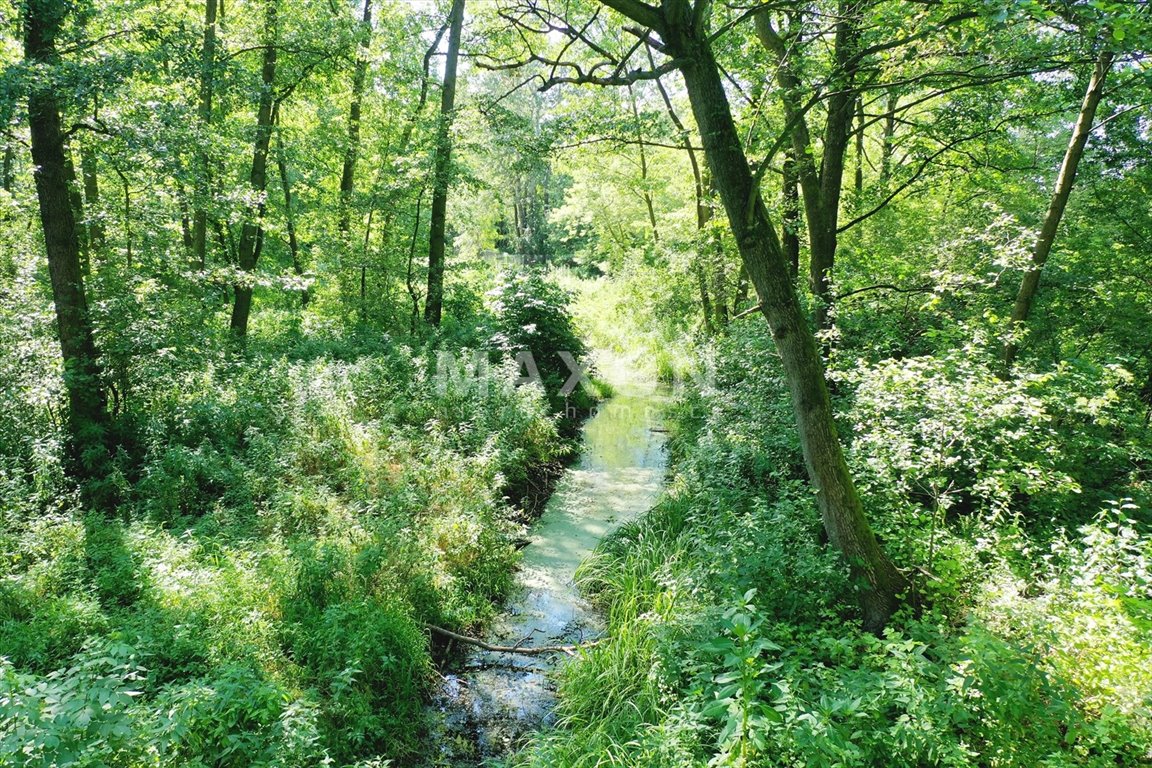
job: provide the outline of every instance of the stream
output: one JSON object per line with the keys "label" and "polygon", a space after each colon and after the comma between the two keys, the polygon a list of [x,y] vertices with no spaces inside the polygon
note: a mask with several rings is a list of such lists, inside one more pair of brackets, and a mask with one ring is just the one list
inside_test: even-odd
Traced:
{"label": "stream", "polygon": [[[652,385],[612,381],[617,393],[599,406],[584,425],[580,457],[561,478],[540,519],[531,527],[517,578],[518,587],[483,639],[493,645],[516,646],[570,645],[594,638],[603,630],[602,618],[579,594],[572,580],[576,568],[617,525],[645,513],[655,502],[663,486],[666,465],[662,413],[667,398]],[[555,701],[555,684],[549,672],[566,657],[562,653],[533,656],[491,652],[469,647],[445,677],[431,705],[436,712],[431,763],[438,766],[475,766],[510,753],[528,732],[550,724]]]}

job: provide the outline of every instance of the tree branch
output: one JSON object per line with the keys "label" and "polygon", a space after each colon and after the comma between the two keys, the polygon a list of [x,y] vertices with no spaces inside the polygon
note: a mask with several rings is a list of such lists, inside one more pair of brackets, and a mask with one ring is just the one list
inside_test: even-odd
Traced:
{"label": "tree branch", "polygon": [[836,297],[838,301],[863,293],[876,290],[886,290],[898,293],[906,294],[923,293],[930,293],[935,290],[935,286],[930,284],[908,288],[901,287],[893,284],[882,283],[864,287],[845,292]]}
{"label": "tree branch", "polygon": [[617,72],[607,76],[598,76],[591,74],[580,74],[573,76],[558,76],[546,79],[540,90],[546,91],[557,85],[566,83],[573,84],[589,84],[601,86],[623,86],[632,84],[636,82],[656,79],[678,68],[679,62],[673,58],[653,70],[636,69],[626,73]]}
{"label": "tree branch", "polygon": [[494,645],[481,640],[456,633],[428,623],[427,627],[432,633],[488,651],[502,653],[512,653],[524,655],[542,655],[552,653],[563,653],[569,656],[576,656],[578,651],[598,645],[600,641],[594,641],[572,645],[528,647]]}
{"label": "tree branch", "polygon": [[639,24],[645,27],[661,32],[664,20],[662,12],[657,8],[639,0],[601,0],[602,3]]}

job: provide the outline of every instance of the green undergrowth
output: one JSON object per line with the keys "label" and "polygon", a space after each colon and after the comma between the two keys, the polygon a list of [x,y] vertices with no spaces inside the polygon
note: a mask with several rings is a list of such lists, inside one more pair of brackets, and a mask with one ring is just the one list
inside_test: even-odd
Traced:
{"label": "green undergrowth", "polygon": [[111,516],[83,511],[61,478],[51,445],[38,447],[33,436],[11,446],[0,471],[0,764],[26,766],[265,766],[346,765],[374,757],[402,766],[423,754],[424,695],[434,676],[427,622],[463,630],[486,622],[511,587],[524,510],[517,508],[542,467],[556,466],[571,450],[540,386],[514,387],[516,365],[492,360],[493,379],[483,388],[473,379],[437,376],[437,355],[448,349],[463,359],[471,350],[385,343],[366,348],[310,349],[291,354],[258,347],[245,356],[223,354],[154,379],[133,405],[135,445],[106,482],[121,501]]}
{"label": "green undergrowth", "polygon": [[599,356],[618,363],[628,376],[640,376],[670,383],[686,378],[694,371],[695,350],[686,338],[693,310],[691,302],[674,289],[663,270],[638,263],[622,274],[588,279],[561,269],[554,270],[553,278],[573,294],[572,313],[582,335]]}
{"label": "green undergrowth", "polygon": [[859,366],[839,384],[842,432],[853,437],[850,457],[872,521],[887,548],[916,584],[906,607],[879,638],[861,631],[846,567],[822,539],[818,513],[806,484],[783,382],[764,329],[748,324],[717,343],[717,381],[689,392],[678,403],[670,489],[650,514],[614,532],[579,570],[579,583],[608,616],[607,638],[561,670],[556,727],[540,733],[509,762],[519,767],[666,766],[1138,766],[1152,761],[1152,546],[1146,511],[1148,436],[1135,395],[1123,372],[1080,371],[1067,366],[1005,382],[994,374],[980,351]]}

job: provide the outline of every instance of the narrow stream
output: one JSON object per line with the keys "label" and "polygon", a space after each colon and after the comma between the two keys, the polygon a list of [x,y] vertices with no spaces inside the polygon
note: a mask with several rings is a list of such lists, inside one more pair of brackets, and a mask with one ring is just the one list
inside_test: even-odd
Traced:
{"label": "narrow stream", "polygon": [[[665,397],[651,386],[618,384],[615,396],[602,404],[584,426],[581,457],[562,477],[541,518],[532,527],[518,576],[519,588],[484,639],[494,645],[513,646],[522,641],[531,646],[570,644],[593,638],[603,629],[601,619],[573,585],[573,572],[612,528],[650,509],[662,488],[666,463],[662,415]],[[548,674],[564,655],[526,656],[471,649],[452,674],[448,674],[432,706],[438,711],[439,727],[434,735],[435,766],[477,766],[489,758],[507,755],[526,732],[549,724],[555,701],[554,682]]]}

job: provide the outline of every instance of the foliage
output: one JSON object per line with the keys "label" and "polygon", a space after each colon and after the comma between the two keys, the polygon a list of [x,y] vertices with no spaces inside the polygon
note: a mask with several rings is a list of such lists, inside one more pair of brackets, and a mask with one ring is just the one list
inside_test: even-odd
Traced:
{"label": "foliage", "polygon": [[[178,4],[40,0],[3,5],[0,35],[0,733],[0,764],[39,766],[412,765],[424,756],[422,708],[436,661],[422,625],[478,629],[512,588],[519,541],[604,385],[593,378],[566,396],[560,389],[592,355],[673,385],[670,490],[651,513],[611,534],[578,578],[608,619],[607,637],[562,672],[556,728],[541,734],[512,763],[554,766],[1145,765],[1152,757],[1149,506],[1152,502],[1152,290],[1146,259],[1152,230],[1147,3],[998,0],[980,3],[796,0],[760,5],[697,2],[768,217],[797,252],[795,288],[804,309],[818,308],[807,262],[822,218],[835,234],[828,327],[819,329],[841,435],[871,525],[913,585],[904,611],[881,638],[856,629],[853,587],[820,528],[783,374],[715,190],[730,169],[706,156],[664,34],[643,35],[599,1],[468,3],[448,209],[449,250],[443,325],[423,324],[444,3],[335,3],[313,0]],[[58,190],[76,217],[75,246],[111,424],[98,476],[79,487],[68,466],[68,397],[44,235],[32,142],[31,86],[57,100],[67,169]],[[1088,77],[1101,51],[1116,55],[1099,112],[1026,329],[1008,324]],[[35,64],[23,54],[29,12],[61,21],[55,52]],[[258,104],[270,94],[274,107],[266,180],[252,178]],[[241,287],[256,291],[247,343],[226,336],[231,305]],[[786,180],[806,163],[844,175],[791,195]],[[239,268],[244,230],[256,232],[257,267]],[[538,89],[591,76],[621,87]],[[1022,353],[1010,369],[997,352],[1010,336]],[[274,50],[278,72],[266,91],[261,63]],[[785,58],[762,45],[765,30],[782,35]],[[218,10],[213,42],[205,37],[207,9]]]}
{"label": "foliage", "polygon": [[[853,598],[845,567],[819,538],[813,500],[799,481],[798,446],[784,435],[790,417],[771,361],[763,328],[742,327],[720,343],[715,386],[696,388],[678,404],[672,490],[651,513],[610,536],[580,572],[581,584],[608,615],[608,639],[562,671],[558,729],[540,734],[513,762],[518,765],[583,766],[614,764],[675,766],[876,765],[1139,765],[1152,747],[1147,684],[1149,569],[1152,535],[1135,503],[1082,502],[1093,482],[1112,488],[1140,488],[1139,478],[1124,473],[1124,458],[1148,437],[1131,418],[1135,402],[1122,373],[1101,391],[1103,377],[1065,368],[1006,382],[991,373],[977,352],[885,361],[843,374],[848,423],[854,427],[853,460],[867,490],[870,514],[904,566],[919,566],[917,609],[904,612],[880,638],[862,632],[851,621]],[[934,482],[971,492],[972,508],[933,512],[935,499],[916,490]]]}
{"label": "foliage", "polygon": [[590,379],[586,380],[587,348],[583,340],[579,337],[568,313],[569,295],[538,272],[506,272],[499,277],[497,285],[491,293],[491,308],[494,316],[493,329],[487,345],[496,355],[516,360],[522,378],[528,381],[537,380],[543,389],[554,411],[565,415],[587,413],[597,396]]}
{"label": "foliage", "polygon": [[[435,348],[390,347],[315,354],[315,339],[286,355],[252,352],[244,361],[215,356],[156,369],[135,401],[134,417],[143,455],[122,462],[125,489],[120,521],[82,512],[63,496],[56,513],[32,504],[5,507],[0,595],[0,657],[4,658],[0,737],[5,755],[21,755],[19,765],[279,765],[418,756],[432,659],[423,621],[464,629],[482,623],[509,589],[520,525],[508,498],[539,466],[553,464],[567,449],[539,391],[509,385],[516,371],[497,368],[498,382],[486,392],[439,385]],[[37,480],[23,471],[10,479],[13,498]],[[9,453],[13,467],[30,459]]]}

